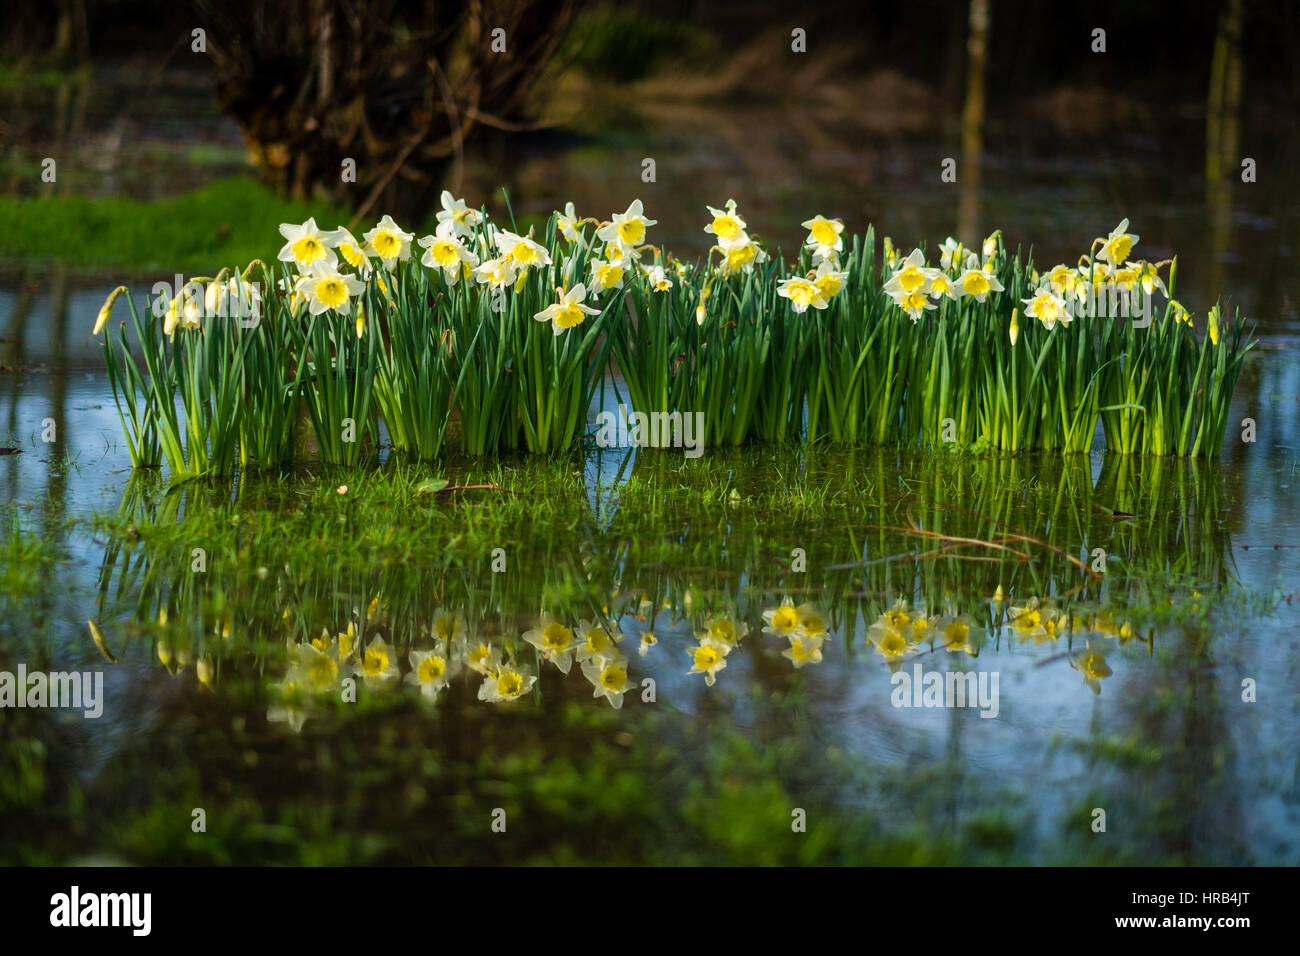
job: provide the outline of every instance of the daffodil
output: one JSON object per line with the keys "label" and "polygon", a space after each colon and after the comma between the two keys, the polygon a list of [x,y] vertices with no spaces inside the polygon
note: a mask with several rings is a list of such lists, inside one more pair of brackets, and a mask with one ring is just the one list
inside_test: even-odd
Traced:
{"label": "daffodil", "polygon": [[452,231],[454,235],[461,237],[468,237],[472,235],[473,229],[481,220],[481,215],[479,211],[467,206],[464,200],[453,197],[450,191],[445,190],[441,192],[440,201],[442,209],[437,212],[436,217],[440,227],[444,224],[448,224],[447,228]]}
{"label": "daffodil", "polygon": [[434,611],[432,619],[432,634],[439,641],[451,644],[462,640],[466,637],[467,629],[464,619],[459,613],[439,608]]}
{"label": "daffodil", "polygon": [[911,292],[898,291],[890,294],[897,306],[909,315],[913,322],[917,322],[923,315],[925,311],[937,309],[936,305],[930,300],[926,289],[922,288]]}
{"label": "daffodil", "polygon": [[1047,635],[1044,626],[1045,615],[1039,606],[1038,598],[1031,598],[1027,604],[1021,607],[1013,606],[1009,608],[1008,622],[1017,638],[1023,641],[1037,641]]}
{"label": "daffodil", "polygon": [[517,265],[513,259],[505,255],[482,261],[473,271],[476,282],[486,284],[495,289],[503,289],[514,284],[519,273]]}
{"label": "daffodil", "polygon": [[817,637],[801,634],[790,638],[790,646],[781,654],[791,661],[797,670],[810,663],[819,663],[823,660],[822,648],[824,641],[824,637]]}
{"label": "daffodil", "polygon": [[523,668],[514,664],[502,664],[494,675],[486,677],[478,691],[478,699],[494,703],[515,701],[530,690],[536,681],[536,676],[529,673]]}
{"label": "daffodil", "polygon": [[762,618],[764,622],[763,633],[778,637],[785,637],[798,629],[800,625],[799,613],[791,598],[785,597],[776,608],[769,609],[762,611]]}
{"label": "daffodil", "polygon": [[577,647],[573,630],[543,613],[538,626],[523,633],[523,639],[538,650],[542,658],[552,663],[564,674],[569,674]]}
{"label": "daffodil", "polygon": [[1100,694],[1100,681],[1114,673],[1108,665],[1104,655],[1094,648],[1091,642],[1087,642],[1084,652],[1070,658],[1070,666],[1079,671],[1086,685],[1096,694]]}
{"label": "daffodil", "polygon": [[946,271],[958,267],[962,261],[963,249],[962,243],[949,236],[940,245],[940,267]]}
{"label": "daffodil", "polygon": [[742,233],[738,238],[731,240],[723,240],[715,248],[722,252],[722,274],[728,277],[742,272],[747,273],[752,272],[753,268],[767,259],[767,255],[760,245]]}
{"label": "daffodil", "polygon": [[569,242],[577,245],[581,240],[581,234],[580,221],[577,216],[573,202],[568,202],[562,213],[557,212],[557,231]]}
{"label": "daffodil", "polygon": [[1220,339],[1219,308],[1218,303],[1210,309],[1207,318],[1207,333],[1213,345],[1218,346]]}
{"label": "daffodil", "polygon": [[652,631],[647,630],[642,635],[639,643],[638,652],[639,656],[643,657],[647,656],[651,648],[658,644],[658,639]]}
{"label": "daffodil", "polygon": [[123,293],[128,293],[127,286],[118,286],[109,294],[97,315],[91,335],[98,335],[106,325],[116,299]]}
{"label": "daffodil", "polygon": [[385,268],[391,271],[398,261],[404,261],[409,258],[411,242],[414,236],[400,228],[390,215],[386,214],[375,227],[364,234],[365,245],[364,250],[366,254],[375,256],[381,260]]}
{"label": "daffodil", "polygon": [[410,671],[405,678],[405,683],[418,687],[422,696],[427,700],[432,701],[436,699],[441,690],[445,688],[454,672],[453,663],[443,643],[436,648],[429,650],[412,650],[409,654]]}
{"label": "daffodil", "polygon": [[279,224],[279,232],[287,240],[277,255],[278,261],[295,263],[300,272],[306,272],[319,263],[334,265],[337,261],[336,255],[329,246],[326,235],[321,232],[313,217],[298,225],[286,223]]}
{"label": "daffodil", "polygon": [[496,673],[500,665],[500,654],[497,648],[485,640],[470,641],[464,648],[463,657],[466,666],[473,672],[484,675],[491,675]]}
{"label": "daffodil", "polygon": [[818,266],[811,278],[824,299],[830,300],[841,291],[848,277],[848,271],[837,271],[837,267],[828,261],[823,261]]}
{"label": "daffodil", "polygon": [[1157,289],[1164,295],[1168,296],[1168,291],[1159,274],[1158,265],[1140,259],[1137,263],[1129,263],[1136,268],[1143,291],[1150,297]]}
{"label": "daffodil", "polygon": [[214,675],[214,668],[212,659],[210,655],[203,655],[196,662],[196,676],[201,685],[211,687]]}
{"label": "daffodil", "polygon": [[989,274],[982,269],[972,268],[968,266],[956,280],[957,297],[969,296],[981,303],[985,302],[990,293],[1003,291],[1003,286],[998,278]]}
{"label": "daffodil", "polygon": [[366,286],[356,277],[339,273],[336,263],[319,261],[312,266],[310,273],[301,276],[297,281],[297,290],[305,295],[311,315],[319,315],[331,309],[342,315],[351,314],[351,298],[360,295]]}
{"label": "daffodil", "polygon": [[376,637],[367,644],[354,669],[369,684],[381,685],[388,682],[400,675],[394,652],[382,638]]}
{"label": "daffodil", "polygon": [[601,663],[613,660],[620,656],[617,644],[622,637],[621,633],[615,625],[597,621],[579,621],[577,636],[579,643],[576,650],[577,659],[584,664]]}
{"label": "daffodil", "polygon": [[567,291],[556,290],[560,300],[534,315],[535,320],[551,323],[554,334],[558,336],[568,329],[581,325],[588,315],[598,315],[600,310],[583,304],[586,298],[587,290],[580,282]]}
{"label": "daffodil", "polygon": [[1133,247],[1139,239],[1138,235],[1126,233],[1130,222],[1126,217],[1117,226],[1105,239],[1098,240],[1101,244],[1101,248],[1097,252],[1097,258],[1116,266],[1128,260]]}
{"label": "daffodil", "polygon": [[1058,322],[1067,327],[1072,319],[1072,315],[1061,297],[1049,290],[1041,290],[1032,297],[1021,300],[1026,304],[1025,315],[1039,320],[1050,331]]}
{"label": "daffodil", "polygon": [[913,250],[903,261],[897,270],[884,285],[884,291],[895,297],[897,302],[901,297],[915,293],[925,293],[938,271],[926,267],[924,254],[919,248]]}
{"label": "daffodil", "polygon": [[971,626],[969,620],[963,616],[955,618],[944,618],[936,628],[936,632],[945,650],[951,653],[964,652],[972,656],[977,653],[971,641]]}
{"label": "daffodil", "polygon": [[954,300],[960,298],[960,293],[957,284],[945,274],[941,272],[933,277],[927,291],[928,295],[936,300],[946,297]]}
{"label": "daffodil", "polygon": [[548,265],[552,262],[548,249],[530,237],[519,235],[502,229],[495,237],[496,246],[503,256],[507,257],[521,270]]}
{"label": "daffodil", "polygon": [[1010,342],[1013,348],[1017,344],[1020,331],[1020,326],[1018,321],[1019,309],[1013,309],[1008,331]]}
{"label": "daffodil", "polygon": [[900,658],[910,649],[911,645],[903,632],[896,628],[880,622],[875,622],[867,631],[867,642],[875,647],[876,651],[887,660],[894,660]]}
{"label": "daffodil", "polygon": [[345,262],[363,278],[368,278],[372,270],[370,259],[365,250],[365,244],[357,240],[355,236],[345,227],[341,226],[330,232],[322,234],[322,238],[331,248],[335,249]]}
{"label": "daffodil", "polygon": [[666,292],[671,290],[673,286],[672,280],[667,275],[663,266],[656,265],[649,267],[642,267],[642,272],[650,288],[657,292]]}
{"label": "daffodil", "polygon": [[332,690],[337,683],[339,672],[339,662],[333,654],[318,648],[313,642],[299,645],[296,652],[295,662],[304,690],[314,693],[320,693]]}
{"label": "daffodil", "polygon": [[732,241],[744,235],[747,225],[737,212],[737,205],[735,199],[728,199],[725,205],[725,211],[709,206],[705,207],[713,218],[709,224],[704,227],[705,232],[717,236],[719,241]]}
{"label": "daffodil", "polygon": [[777,292],[778,296],[786,298],[790,301],[792,310],[797,314],[806,312],[810,306],[819,310],[828,308],[828,303],[815,282],[800,276],[785,278],[778,283]]}
{"label": "daffodil", "polygon": [[591,274],[591,284],[593,290],[606,291],[622,287],[625,270],[625,261],[620,259],[609,261],[594,257],[590,262]]}
{"label": "daffodil", "polygon": [[633,687],[629,678],[626,659],[619,657],[610,660],[598,662],[593,661],[582,664],[583,675],[594,687],[593,697],[604,697],[614,709],[621,709],[625,693]]}
{"label": "daffodil", "polygon": [[687,674],[694,674],[701,673],[705,675],[705,682],[707,686],[713,686],[716,680],[717,672],[726,667],[726,660],[727,650],[723,647],[710,643],[704,643],[686,650],[692,662],[692,666]]}
{"label": "daffodil", "polygon": [[726,614],[719,614],[712,619],[703,633],[696,636],[700,644],[709,643],[731,649],[738,645],[748,633],[748,626],[742,621],[737,620]]}
{"label": "daffodil", "polygon": [[820,214],[811,219],[803,222],[802,226],[810,231],[805,246],[814,250],[814,255],[825,260],[834,260],[843,249],[843,237],[844,223],[838,219],[828,219]]}
{"label": "daffodil", "polygon": [[803,603],[796,608],[796,613],[798,620],[798,632],[807,637],[815,639],[824,639],[828,632],[827,624],[819,610],[812,603]]}
{"label": "daffodil", "polygon": [[643,208],[640,199],[634,199],[624,213],[614,214],[610,223],[597,230],[597,236],[604,241],[623,247],[634,247],[643,243],[648,227],[657,224],[657,220],[650,220],[643,215]]}
{"label": "daffodil", "polygon": [[278,690],[279,702],[268,707],[267,714],[268,721],[286,723],[294,733],[300,733],[307,717],[307,712],[299,673],[292,668],[280,684]]}
{"label": "daffodil", "polygon": [[421,263],[428,268],[442,269],[448,284],[453,285],[462,278],[469,278],[480,262],[479,257],[467,248],[449,221],[439,224],[434,235],[424,237],[418,240],[418,245],[426,249],[421,258]]}

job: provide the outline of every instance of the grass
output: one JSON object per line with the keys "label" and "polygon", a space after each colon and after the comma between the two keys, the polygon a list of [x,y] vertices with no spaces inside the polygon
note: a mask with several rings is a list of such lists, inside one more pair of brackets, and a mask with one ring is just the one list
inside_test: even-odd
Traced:
{"label": "grass", "polygon": [[277,249],[276,232],[279,222],[297,222],[315,214],[324,221],[347,221],[345,212],[321,204],[284,200],[250,176],[224,179],[172,199],[146,202],[124,198],[88,198],[60,196],[37,198],[0,197],[0,255],[8,269],[39,268],[53,260],[86,272],[149,274],[170,278],[176,272],[188,275],[208,273],[215,263],[247,263],[255,259],[272,260]]}

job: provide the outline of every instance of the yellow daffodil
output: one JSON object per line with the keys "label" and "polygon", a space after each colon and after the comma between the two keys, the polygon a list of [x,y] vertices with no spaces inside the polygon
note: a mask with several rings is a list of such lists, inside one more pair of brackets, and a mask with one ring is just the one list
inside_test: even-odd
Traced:
{"label": "yellow daffodil", "polygon": [[623,637],[617,626],[604,622],[583,620],[579,622],[577,637],[579,641],[576,651],[577,659],[584,664],[601,663],[613,660],[620,656],[617,644]]}
{"label": "yellow daffodil", "polygon": [[738,215],[736,200],[728,199],[725,205],[725,211],[709,206],[705,207],[713,218],[709,224],[704,227],[705,232],[716,236],[720,242],[727,241],[732,241],[744,235],[747,228],[745,221]]}
{"label": "yellow daffodil", "polygon": [[1011,345],[1013,347],[1017,344],[1020,331],[1020,327],[1018,321],[1019,309],[1013,309],[1008,332]]}
{"label": "yellow daffodil", "polygon": [[1117,267],[1128,259],[1133,247],[1140,238],[1136,235],[1127,233],[1129,221],[1126,217],[1118,225],[1106,238],[1097,240],[1101,246],[1097,253],[1097,258]]}
{"label": "yellow daffodil", "polygon": [[1087,642],[1084,652],[1070,658],[1070,666],[1079,671],[1086,685],[1096,694],[1100,694],[1100,681],[1114,673],[1108,665],[1104,656],[1093,646],[1091,642]]}
{"label": "yellow daffodil", "polygon": [[963,616],[955,618],[943,618],[936,628],[936,632],[945,650],[951,653],[964,652],[970,655],[975,655],[976,651],[971,642],[972,629],[969,620]]}
{"label": "yellow daffodil", "polygon": [[122,294],[128,292],[127,286],[118,286],[109,294],[97,315],[91,335],[98,335],[106,325],[116,299]]}
{"label": "yellow daffodil", "polygon": [[594,257],[590,262],[592,280],[591,284],[593,290],[606,291],[622,287],[625,270],[624,260],[608,261]]}
{"label": "yellow daffodil", "polygon": [[1216,303],[1210,310],[1207,316],[1207,333],[1213,345],[1218,346],[1220,339],[1220,318],[1219,307]]}
{"label": "yellow daffodil", "polygon": [[580,282],[567,291],[556,290],[560,300],[534,315],[535,320],[551,323],[554,335],[559,335],[567,330],[581,325],[589,315],[598,315],[600,310],[583,304],[586,298],[587,290]]}
{"label": "yellow daffodil", "polygon": [[672,280],[667,275],[663,266],[656,265],[651,267],[642,267],[642,272],[648,285],[656,292],[666,292],[671,290],[673,286]]}
{"label": "yellow daffodil", "polygon": [[802,226],[810,231],[804,245],[812,250],[815,257],[825,260],[834,260],[843,249],[843,237],[844,223],[838,219],[828,219],[818,214],[811,219],[803,222]]}

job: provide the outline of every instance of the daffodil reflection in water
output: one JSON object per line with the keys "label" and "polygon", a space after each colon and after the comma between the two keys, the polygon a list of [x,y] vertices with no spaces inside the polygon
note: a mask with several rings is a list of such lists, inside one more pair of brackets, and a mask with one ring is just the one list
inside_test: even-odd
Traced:
{"label": "daffodil reflection in water", "polygon": [[[361,638],[355,620],[334,636],[324,627],[318,637],[303,643],[287,643],[288,666],[267,717],[297,730],[327,700],[339,700],[346,679],[359,678],[369,693],[405,686],[418,692],[422,701],[435,704],[457,676],[466,671],[478,683],[477,700],[503,705],[529,696],[539,682],[538,666],[553,665],[562,679],[571,676],[575,660],[594,697],[619,710],[637,685],[623,643],[622,621],[641,622],[636,657],[647,658],[662,639],[678,636],[677,625],[666,623],[647,594],[619,596],[616,591],[599,616],[574,621],[542,613],[520,638],[536,657],[535,665],[519,655],[512,640],[472,636],[463,612],[436,608],[427,626],[417,626],[415,646],[402,648],[380,633]],[[898,598],[867,626],[865,642],[893,673],[915,655],[936,653],[978,656],[987,641],[1006,633],[1015,645],[1048,650],[1047,660],[1065,659],[1095,694],[1112,673],[1103,642],[1111,638],[1121,646],[1139,637],[1134,625],[1107,608],[1093,612],[1060,606],[1055,598],[1031,596],[1018,604],[999,587],[988,604],[994,615],[978,626],[972,614],[948,607],[940,613]],[[832,627],[816,605],[786,597],[759,612],[761,638],[779,640],[784,646],[767,644],[763,652],[784,658],[795,672],[823,662]],[[683,601],[685,622],[694,618],[693,643],[683,649],[690,662],[686,675],[700,675],[711,688],[751,630],[735,610],[690,614],[690,601]],[[173,674],[186,669],[190,655],[161,638],[156,644],[159,661]],[[357,620],[384,631],[390,621],[377,597]],[[203,653],[195,663],[200,685],[212,687],[218,674],[211,653]],[[1068,644],[1066,653],[1051,656],[1051,645],[1063,638],[1086,638],[1084,649]],[[666,600],[661,609],[667,614],[679,610]]]}

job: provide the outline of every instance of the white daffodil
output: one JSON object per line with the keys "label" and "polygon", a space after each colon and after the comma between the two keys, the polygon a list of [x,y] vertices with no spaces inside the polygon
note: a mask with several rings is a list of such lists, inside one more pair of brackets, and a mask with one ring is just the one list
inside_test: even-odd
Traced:
{"label": "white daffodil", "polygon": [[573,630],[543,613],[538,626],[523,633],[523,639],[538,650],[542,658],[553,663],[564,675],[569,673],[578,646]]}
{"label": "white daffodil", "polygon": [[1101,242],[1101,246],[1096,257],[1116,267],[1128,259],[1133,247],[1137,243],[1139,236],[1127,233],[1129,221],[1126,217]]}
{"label": "white daffodil", "polygon": [[313,642],[299,645],[295,652],[295,664],[304,690],[314,693],[321,693],[333,690],[339,679],[339,666],[337,658],[330,646],[322,650]]}
{"label": "white daffodil", "polygon": [[442,270],[448,283],[454,285],[460,278],[468,278],[479,264],[479,257],[465,246],[455,231],[454,227],[449,221],[438,224],[434,235],[424,237],[418,240],[418,245],[426,249],[421,258],[421,263],[428,268],[437,268]]}
{"label": "white daffodil", "polygon": [[446,645],[431,650],[412,650],[409,655],[410,671],[405,678],[405,683],[418,687],[422,696],[429,701],[435,700],[442,689],[447,686],[454,671],[453,663],[446,649]]}
{"label": "white daffodil", "polygon": [[784,597],[778,607],[762,611],[762,619],[764,623],[763,633],[779,637],[785,637],[799,629],[799,616],[795,605],[790,597]]}
{"label": "white daffodil", "polygon": [[492,288],[505,288],[514,284],[519,273],[514,260],[507,256],[502,255],[495,258],[485,260],[473,270],[476,282],[488,285]]}
{"label": "white daffodil", "polygon": [[584,664],[603,664],[621,657],[617,643],[622,639],[622,635],[616,625],[606,622],[585,620],[579,622],[576,636],[579,642],[576,653],[579,661]]}
{"label": "white daffodil", "polygon": [[1144,292],[1149,296],[1154,294],[1154,291],[1158,289],[1163,295],[1168,296],[1167,288],[1159,275],[1158,268],[1155,264],[1140,260],[1135,263],[1128,264],[1136,269]]}
{"label": "white daffodil", "polygon": [[831,220],[819,215],[802,223],[803,227],[810,231],[805,246],[814,250],[814,255],[825,260],[834,260],[843,249],[842,233],[844,228],[843,222],[838,219]]}
{"label": "white daffodil", "polygon": [[285,223],[279,224],[279,231],[286,240],[277,257],[279,261],[294,263],[300,271],[305,272],[318,262],[336,263],[337,258],[326,241],[326,237],[317,226],[314,217],[299,225]]}
{"label": "white daffodil", "polygon": [[938,308],[928,297],[928,284],[911,292],[896,291],[890,294],[897,306],[909,315],[913,322],[918,322],[926,311]]}
{"label": "white daffodil", "polygon": [[608,243],[613,243],[621,247],[634,247],[640,245],[644,240],[647,228],[657,224],[657,220],[650,220],[644,216],[641,200],[635,198],[624,213],[613,215],[611,222],[597,230],[597,237]]}
{"label": "white daffodil", "polygon": [[[593,290],[605,291],[622,287],[625,271],[625,260],[619,259],[608,261],[594,257],[590,262],[591,272],[591,284]],[[611,251],[612,247],[607,247],[607,251]]]}
{"label": "white daffodil", "polygon": [[942,270],[947,271],[960,266],[964,249],[962,243],[949,236],[940,245],[940,265]]}
{"label": "white daffodil", "polygon": [[629,678],[626,659],[620,656],[606,661],[590,661],[582,665],[582,674],[594,687],[593,697],[604,697],[614,709],[621,709],[625,693],[634,687]]}
{"label": "white daffodil", "polygon": [[656,292],[666,292],[671,290],[673,286],[672,280],[667,275],[663,266],[656,265],[649,267],[642,267],[642,272],[649,286]]}
{"label": "white daffodil", "polygon": [[467,642],[461,646],[460,658],[471,671],[486,676],[494,675],[500,667],[501,659],[499,649],[484,639]]}
{"label": "white daffodil", "polygon": [[364,289],[364,284],[354,276],[341,274],[336,264],[318,261],[307,275],[301,276],[296,282],[296,290],[305,295],[312,315],[318,315],[333,308],[342,315],[350,314],[352,297],[359,295]]}
{"label": "white daffodil", "polygon": [[841,291],[848,277],[848,271],[839,271],[835,265],[828,261],[823,261],[818,266],[812,278],[823,298],[829,301]]}
{"label": "white daffodil", "polygon": [[723,276],[730,276],[741,272],[750,273],[754,267],[767,259],[767,255],[760,245],[742,232],[737,238],[721,241],[717,247],[723,254],[722,269]]}
{"label": "white daffodil", "polygon": [[375,637],[366,647],[359,662],[354,666],[354,670],[361,675],[367,684],[383,685],[400,675],[394,652],[382,638]]}
{"label": "white daffodil", "polygon": [[450,646],[465,639],[467,632],[466,624],[462,616],[458,613],[440,608],[434,611],[432,622],[432,634],[437,641],[443,642]]}
{"label": "white daffodil", "polygon": [[439,225],[448,224],[448,228],[458,237],[468,237],[472,235],[473,229],[481,220],[481,215],[479,211],[467,206],[463,199],[454,198],[449,191],[443,190],[440,199],[442,209],[435,214]]}
{"label": "white daffodil", "polygon": [[956,282],[957,297],[970,296],[978,302],[983,303],[991,292],[1003,291],[1003,286],[997,277],[990,275],[981,268],[967,268],[958,278]]}
{"label": "white daffodil", "polygon": [[521,667],[514,664],[502,664],[494,675],[486,677],[478,692],[478,699],[494,703],[515,701],[531,689],[537,678]]}
{"label": "white daffodil", "polygon": [[945,272],[941,271],[933,277],[927,291],[928,295],[937,300],[945,297],[955,300],[961,296],[956,282]]}
{"label": "white daffodil", "polygon": [[939,270],[926,267],[924,254],[919,248],[913,250],[902,262],[899,267],[883,287],[884,291],[899,300],[900,294],[907,295],[918,292],[925,295],[934,277],[939,274]]}
{"label": "white daffodil", "polygon": [[693,667],[686,673],[691,674],[701,673],[705,675],[706,686],[713,686],[716,680],[717,672],[726,667],[726,659],[729,649],[724,646],[711,643],[701,643],[699,646],[687,649],[686,653],[691,659]]}
{"label": "white daffodil", "polygon": [[790,660],[797,670],[810,663],[820,663],[823,658],[822,649],[825,637],[814,637],[803,634],[790,636],[790,645],[781,655]]}
{"label": "white daffodil", "polygon": [[364,250],[367,254],[376,256],[382,261],[386,269],[392,270],[399,260],[403,261],[409,258],[411,241],[414,237],[412,233],[404,232],[387,213],[375,227],[364,234],[365,245]]}
{"label": "white daffodil", "polygon": [[1072,318],[1064,300],[1049,290],[1042,290],[1032,297],[1022,300],[1026,304],[1025,315],[1038,319],[1050,331],[1059,321],[1063,326],[1068,326]]}
{"label": "white daffodil", "polygon": [[553,331],[557,336],[568,329],[580,326],[588,315],[598,315],[600,310],[583,304],[586,297],[586,288],[580,282],[567,291],[557,290],[559,301],[534,315],[536,321],[550,321]]}
{"label": "white daffodil", "polygon": [[340,226],[336,229],[322,235],[327,244],[338,252],[345,262],[363,278],[368,278],[372,270],[371,262],[365,250],[365,243],[358,241],[354,235],[345,227]]}
{"label": "white daffodil", "polygon": [[544,266],[551,263],[551,258],[547,248],[529,237],[521,236],[506,230],[502,230],[495,235],[495,244],[499,251],[521,269]]}
{"label": "white daffodil", "polygon": [[792,310],[796,313],[805,313],[810,306],[819,310],[828,308],[828,302],[815,282],[801,276],[793,276],[778,282],[777,295],[790,301]]}
{"label": "white daffodil", "polygon": [[575,244],[580,243],[582,235],[580,224],[573,202],[567,202],[563,212],[557,212],[557,228],[561,235],[569,242]]}
{"label": "white daffodil", "polygon": [[705,232],[717,236],[719,242],[727,242],[734,241],[743,236],[747,227],[745,222],[737,212],[737,205],[735,199],[728,199],[725,205],[725,211],[709,206],[705,206],[713,218],[711,222],[703,228]]}

